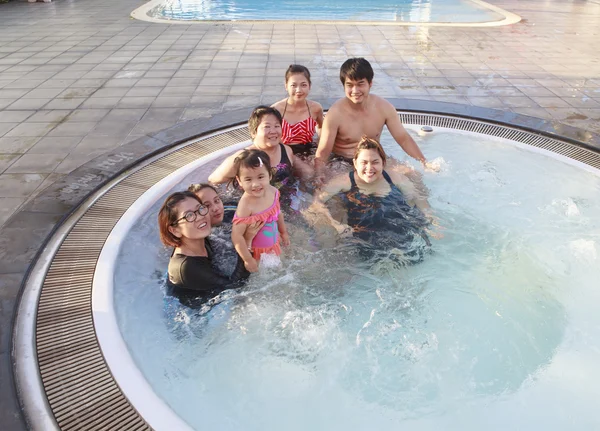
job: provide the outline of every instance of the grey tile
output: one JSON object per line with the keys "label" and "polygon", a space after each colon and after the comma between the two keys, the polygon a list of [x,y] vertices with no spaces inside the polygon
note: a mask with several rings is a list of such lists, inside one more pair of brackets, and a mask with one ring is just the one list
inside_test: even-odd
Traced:
{"label": "grey tile", "polygon": [[108,108],[110,109],[115,107],[120,101],[121,97],[90,97],[80,106],[83,108]]}
{"label": "grey tile", "polygon": [[115,108],[147,108],[151,106],[155,99],[155,97],[126,97],[128,96],[122,98]]}
{"label": "grey tile", "polygon": [[121,97],[128,93],[129,89],[130,88],[117,87],[113,87],[115,88],[102,88],[97,90],[93,93],[94,97]]}
{"label": "grey tile", "polygon": [[69,110],[78,108],[86,99],[84,98],[73,98],[69,99],[54,99],[44,106],[45,109]]}
{"label": "grey tile", "polygon": [[86,122],[66,122],[59,125],[50,132],[47,136],[62,137],[71,137],[84,136],[88,134],[98,123],[93,121],[88,121]]}
{"label": "grey tile", "polygon": [[[41,122],[29,123],[25,122],[15,127],[6,134],[5,137],[25,137],[44,136],[52,130],[56,126],[56,122]],[[0,123],[0,126],[4,123]],[[3,124],[9,124],[8,122]]]}
{"label": "grey tile", "polygon": [[25,198],[29,196],[43,181],[47,175],[41,174],[0,174],[0,197]]}
{"label": "grey tile", "polygon": [[46,137],[42,138],[29,149],[27,153],[30,154],[52,154],[52,153],[65,155],[79,143],[83,138],[81,135],[76,137]]}
{"label": "grey tile", "polygon": [[135,87],[127,91],[126,96],[131,97],[153,97],[158,96],[163,89],[163,87],[147,87]]}
{"label": "grey tile", "polygon": [[145,121],[149,121],[168,122],[175,123],[179,120],[185,108],[149,108],[141,120]]}
{"label": "grey tile", "polygon": [[60,88],[46,88],[44,89],[34,89],[29,92],[22,97],[22,99],[50,99],[55,97],[62,92]]}
{"label": "grey tile", "polygon": [[14,163],[21,155],[22,154],[8,154],[0,153],[0,173],[2,173]]}
{"label": "grey tile", "polygon": [[[0,198],[0,226],[2,226],[17,210],[25,201],[25,198],[6,198],[2,197],[4,198]],[[9,296],[11,292],[7,292],[7,286],[0,286],[0,298],[5,298]],[[4,284],[7,275],[3,274],[1,278],[0,284]],[[16,297],[18,290],[13,287],[13,292]]]}
{"label": "grey tile", "polygon": [[10,105],[7,109],[17,110],[40,109],[53,99],[48,98],[46,99],[33,99],[21,98]]}
{"label": "grey tile", "polygon": [[32,154],[28,153],[23,155],[6,169],[5,174],[41,174],[54,172],[53,171],[65,157],[66,153],[58,154]]}
{"label": "grey tile", "polygon": [[57,97],[57,99],[61,99],[68,100],[72,99],[85,98],[90,96],[96,92],[98,88],[87,87],[89,88],[80,87],[82,88],[76,87],[70,87],[63,90]]}
{"label": "grey tile", "polygon": [[92,130],[90,132],[87,138],[98,137],[119,137],[123,138],[128,135],[138,122],[137,120],[108,120],[104,119]]}
{"label": "grey tile", "polygon": [[103,121],[107,122],[114,121],[137,121],[141,119],[144,115],[148,109],[142,108],[140,109],[114,109],[110,111]]}
{"label": "grey tile", "polygon": [[38,111],[26,121],[29,123],[34,122],[43,122],[48,123],[57,122],[61,122],[68,117],[71,112],[70,110],[42,110]]}
{"label": "grey tile", "polygon": [[70,155],[83,154],[94,154],[99,155],[115,148],[120,145],[127,134],[122,137],[112,136],[87,136],[74,148]]}
{"label": "grey tile", "polygon": [[80,152],[72,153],[68,154],[62,162],[55,168],[54,172],[57,173],[68,174],[79,167],[93,159],[99,156],[105,152],[113,148],[111,148],[104,150],[95,150],[88,148]]}
{"label": "grey tile", "polygon": [[41,139],[40,137],[4,137],[0,139],[0,153],[11,153],[9,154],[23,153],[27,152],[33,145]]}
{"label": "grey tile", "polygon": [[109,79],[104,85],[105,88],[118,87],[122,87],[126,88],[133,87],[138,81],[138,79]]}
{"label": "grey tile", "polygon": [[17,123],[21,122],[25,120],[36,112],[33,110],[16,110],[14,111],[4,111],[0,113],[0,123]]}
{"label": "grey tile", "polygon": [[108,109],[77,109],[73,111],[72,110],[66,122],[92,122],[99,121],[107,115],[110,110]]}
{"label": "grey tile", "polygon": [[152,105],[153,108],[163,108],[184,107],[189,104],[191,97],[187,96],[166,97],[158,96]]}

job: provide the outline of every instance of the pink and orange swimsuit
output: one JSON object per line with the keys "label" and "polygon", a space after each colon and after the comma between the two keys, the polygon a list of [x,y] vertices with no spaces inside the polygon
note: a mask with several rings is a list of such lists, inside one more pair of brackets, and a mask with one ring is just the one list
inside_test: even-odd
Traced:
{"label": "pink and orange swimsuit", "polygon": [[233,220],[234,224],[242,223],[248,225],[260,221],[265,221],[264,225],[254,238],[252,242],[252,252],[253,256],[256,260],[260,260],[260,255],[264,253],[273,253],[277,255],[281,255],[281,249],[279,243],[278,219],[280,213],[279,190],[276,190],[274,201],[272,205],[265,210],[247,217],[239,217],[235,214]]}

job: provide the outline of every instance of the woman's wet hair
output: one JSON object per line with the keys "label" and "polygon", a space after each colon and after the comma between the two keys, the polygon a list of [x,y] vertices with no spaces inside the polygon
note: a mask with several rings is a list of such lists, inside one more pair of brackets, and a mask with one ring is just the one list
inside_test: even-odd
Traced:
{"label": "woman's wet hair", "polygon": [[255,136],[257,132],[258,127],[263,119],[266,115],[272,115],[276,117],[280,125],[282,124],[282,116],[280,112],[276,109],[269,106],[263,105],[255,107],[251,114],[248,121],[248,126],[251,136]]}
{"label": "woman's wet hair", "polygon": [[272,168],[270,163],[270,159],[267,153],[261,150],[255,149],[248,149],[243,151],[240,155],[235,158],[234,163],[236,167],[236,177],[240,177],[240,172],[242,168],[250,169],[254,169],[263,166],[265,167],[270,176],[272,176]]}
{"label": "woman's wet hair", "polygon": [[356,149],[353,159],[355,162],[358,158],[359,154],[361,150],[366,150],[375,149],[379,154],[382,160],[383,165],[386,165],[387,156],[385,152],[380,144],[377,140],[363,136],[359,142]]}
{"label": "woman's wet hair", "polygon": [[354,81],[359,81],[363,79],[366,79],[368,83],[372,83],[374,75],[374,72],[370,64],[366,59],[362,58],[350,58],[343,63],[340,69],[340,80],[344,86],[348,78]]}
{"label": "woman's wet hair", "polygon": [[182,242],[181,238],[176,237],[169,229],[178,219],[178,213],[176,206],[181,202],[188,198],[193,199],[201,203],[198,197],[191,191],[187,190],[182,192],[176,192],[167,197],[160,209],[158,213],[158,220],[160,239],[165,246],[172,247],[176,247],[180,246]]}
{"label": "woman's wet hair", "polygon": [[190,185],[187,190],[193,193],[198,193],[203,190],[207,188],[209,188],[213,190],[217,195],[219,194],[217,190],[213,185],[206,183],[196,183]]}
{"label": "woman's wet hair", "polygon": [[294,64],[290,64],[288,68],[285,73],[285,80],[286,84],[291,76],[295,74],[302,74],[307,80],[310,86],[311,82],[311,77],[309,69],[302,65]]}

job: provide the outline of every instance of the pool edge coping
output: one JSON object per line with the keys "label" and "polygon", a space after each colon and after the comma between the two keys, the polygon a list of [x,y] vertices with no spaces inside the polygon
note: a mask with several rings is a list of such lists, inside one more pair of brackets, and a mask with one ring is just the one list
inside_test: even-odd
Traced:
{"label": "pool edge coping", "polygon": [[461,27],[465,28],[484,27],[497,27],[515,24],[521,21],[522,17],[516,14],[481,0],[468,0],[474,3],[501,15],[503,19],[495,21],[455,23],[447,22],[434,22],[378,21],[356,21],[334,20],[178,20],[152,17],[147,14],[165,0],[150,0],[149,2],[135,9],[130,13],[130,17],[137,20],[154,23],[169,24],[278,24],[303,25],[345,25],[368,26],[390,26],[409,27],[413,26],[434,27]]}
{"label": "pool edge coping", "polygon": [[[139,139],[122,147],[126,149],[141,146],[146,152],[135,159],[114,161],[115,151],[110,151],[87,163],[66,176],[67,180],[58,182],[50,186],[32,201],[49,194],[51,199],[57,187],[64,187],[75,181],[89,169],[96,172],[99,165],[109,160],[112,173],[107,179],[87,182],[82,186],[85,190],[83,195],[65,211],[43,240],[31,246],[37,247],[37,253],[27,267],[18,296],[18,308],[20,309],[23,296],[23,288],[27,281],[35,276],[34,268],[41,260],[42,252],[68,218],[82,208],[82,204],[114,179],[133,167],[183,142],[190,141],[196,137],[218,131],[224,128],[242,124],[247,120],[250,108],[219,114],[208,119],[191,120]],[[545,120],[489,109],[449,103],[425,101],[410,99],[389,99],[398,110],[409,112],[435,114],[470,118],[518,128],[541,134],[587,148],[600,153],[600,135],[565,125],[559,132],[552,123]],[[32,417],[31,410],[24,409],[23,391],[30,386],[15,378],[14,382],[21,407],[27,422],[34,429],[48,429],[34,427],[35,423],[39,418]],[[15,368],[18,339],[21,325],[17,325],[13,310],[13,332],[11,336],[11,357]],[[578,133],[588,134],[592,144],[583,142],[576,139]],[[8,220],[17,219],[19,214],[28,211],[29,205],[28,205]],[[23,313],[19,312],[18,318],[26,317]],[[189,131],[195,131],[196,135],[189,135]],[[146,141],[151,141],[151,145],[146,145]],[[42,386],[40,394],[45,393]],[[39,369],[35,376],[39,378]],[[48,418],[53,419],[51,413]],[[13,377],[16,377],[13,368]]]}

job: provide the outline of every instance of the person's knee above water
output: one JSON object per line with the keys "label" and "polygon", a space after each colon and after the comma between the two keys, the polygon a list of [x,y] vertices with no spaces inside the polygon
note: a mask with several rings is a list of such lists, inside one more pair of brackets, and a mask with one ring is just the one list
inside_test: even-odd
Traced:
{"label": "person's knee above water", "polygon": [[315,167],[317,179],[321,181],[324,177],[324,169],[331,154],[349,159],[353,157],[358,143],[364,135],[379,142],[384,125],[386,126],[393,138],[408,155],[428,166],[426,159],[416,143],[403,126],[394,106],[383,98],[370,93],[374,75],[373,69],[368,61],[363,58],[350,58],[340,67],[340,80],[344,87],[345,97],[335,102],[331,107],[325,117],[316,154]]}
{"label": "person's knee above water", "polygon": [[166,246],[174,249],[168,265],[168,293],[178,298],[184,305],[195,306],[224,290],[238,286],[241,280],[247,278],[249,274],[245,269],[243,261],[239,258],[233,274],[227,276],[215,269],[212,261],[214,253],[212,245],[208,237],[211,232],[211,226],[208,208],[203,205],[195,194],[188,191],[172,193],[165,201],[158,212],[158,222],[161,242]]}
{"label": "person's knee above water", "polygon": [[[428,243],[424,230],[429,223],[426,217],[430,211],[429,203],[417,191],[413,183],[405,176],[399,173],[385,170],[387,157],[379,143],[372,139],[365,137],[359,142],[353,158],[353,171],[338,176],[329,181],[316,198],[311,210],[324,216],[340,234],[344,235],[352,232],[358,237],[368,242],[377,239],[377,247],[401,247],[416,237],[420,237]],[[341,193],[348,216],[348,225],[343,224],[333,218],[325,204],[329,199]]]}
{"label": "person's knee above water", "polygon": [[313,141],[315,133],[319,131],[323,122],[323,109],[319,103],[307,99],[311,86],[311,77],[310,72],[304,65],[291,64],[285,74],[285,86],[288,97],[271,105],[282,114],[282,142],[291,147],[294,155],[309,156],[316,146]]}
{"label": "person's knee above water", "polygon": [[[255,149],[264,151],[268,156],[270,164],[276,169],[272,181],[274,186],[278,188],[294,182],[294,170],[302,176],[310,177],[313,169],[293,155],[291,148],[281,143],[282,131],[282,118],[280,113],[277,109],[266,106],[258,106],[252,112],[248,122],[248,125],[253,144],[246,149]],[[226,158],[207,178],[212,183],[218,184],[231,182],[236,175],[235,159],[245,150],[241,150]]]}

